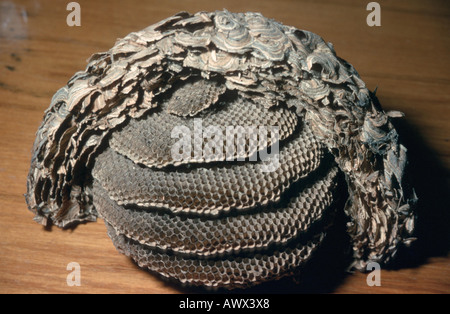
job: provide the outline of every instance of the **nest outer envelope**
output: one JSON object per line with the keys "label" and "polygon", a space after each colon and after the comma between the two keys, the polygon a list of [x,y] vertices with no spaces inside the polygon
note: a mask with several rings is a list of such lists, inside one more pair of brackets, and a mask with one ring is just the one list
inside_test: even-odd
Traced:
{"label": "nest outer envelope", "polygon": [[37,133],[27,184],[26,200],[37,221],[43,224],[52,223],[61,227],[84,221],[94,221],[98,215],[92,190],[92,171],[97,157],[108,144],[112,134],[134,121],[150,117],[153,111],[166,105],[168,114],[185,118],[191,118],[213,109],[224,95],[231,93],[240,99],[262,106],[267,110],[287,109],[296,113],[304,128],[310,129],[314,137],[333,158],[340,171],[344,174],[349,196],[344,211],[350,218],[348,232],[352,239],[354,255],[354,267],[364,270],[368,262],[388,263],[401,245],[411,243],[414,229],[416,197],[406,178],[407,150],[400,142],[390,119],[402,116],[397,112],[385,112],[351,65],[337,56],[332,45],[313,33],[297,29],[266,18],[257,13],[231,13],[226,11],[190,13],[182,12],[117,41],[109,51],[95,54],[90,58],[86,69],[77,73],[54,96]]}

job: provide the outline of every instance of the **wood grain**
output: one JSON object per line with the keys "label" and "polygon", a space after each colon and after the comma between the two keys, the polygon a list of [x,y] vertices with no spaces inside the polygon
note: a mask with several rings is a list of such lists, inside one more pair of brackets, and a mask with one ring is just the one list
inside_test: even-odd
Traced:
{"label": "wood grain", "polygon": [[[323,271],[316,269],[301,288],[286,281],[257,288],[257,292],[407,293],[450,293],[449,227],[450,111],[450,37],[450,9],[446,1],[381,1],[381,27],[369,27],[366,23],[366,3],[359,1],[264,1],[260,0],[234,1],[81,1],[81,27],[69,27],[66,23],[66,1],[41,1],[4,1],[0,3],[0,279],[0,293],[181,293],[198,291],[179,288],[141,270],[126,257],[117,253],[106,233],[103,222],[84,224],[74,229],[64,230],[57,228],[46,229],[34,222],[23,197],[35,133],[55,91],[64,85],[75,72],[84,69],[88,57],[94,52],[108,50],[117,39],[183,10],[193,12],[226,8],[230,11],[256,11],[289,25],[314,32],[333,43],[338,55],[353,64],[371,91],[378,85],[378,95],[385,110],[401,110],[407,118],[398,122],[400,132],[410,153],[417,193],[420,199],[418,240],[412,250],[403,253],[395,268],[381,270],[381,287],[368,287],[365,273],[343,274],[339,263],[331,260]],[[68,287],[66,265],[75,261],[81,265],[81,287]]]}

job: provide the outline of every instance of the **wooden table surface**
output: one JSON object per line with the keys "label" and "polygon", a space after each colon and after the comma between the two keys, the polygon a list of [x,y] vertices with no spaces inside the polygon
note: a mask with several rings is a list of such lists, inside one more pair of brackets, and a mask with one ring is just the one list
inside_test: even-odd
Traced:
{"label": "wooden table surface", "polygon": [[[300,286],[287,281],[264,286],[252,292],[416,293],[450,293],[449,229],[450,109],[450,7],[447,1],[378,1],[381,8],[381,26],[369,27],[366,23],[368,1],[293,1],[234,0],[228,1],[180,1],[176,0],[152,1],[78,1],[81,7],[81,27],[69,27],[66,23],[68,1],[4,1],[0,2],[0,293],[175,293],[198,292],[167,283],[140,269],[126,257],[117,253],[106,233],[103,222],[83,224],[74,229],[64,230],[54,227],[47,230],[32,220],[33,214],[27,210],[23,195],[26,191],[26,180],[35,133],[53,94],[76,72],[85,68],[87,58],[95,52],[108,50],[117,39],[181,11],[191,12],[216,10],[225,8],[232,12],[255,11],[286,24],[314,32],[333,44],[339,56],[353,64],[371,91],[378,86],[377,96],[386,110],[401,110],[407,117],[397,122],[400,132],[409,150],[417,193],[420,201],[417,241],[412,249],[401,254],[400,262],[390,269],[381,269],[381,287],[371,287],[366,284],[366,274],[356,273],[352,274],[342,273],[343,266],[332,257]],[[69,262],[77,262],[81,267],[81,286],[67,286],[66,278],[69,272],[66,268]]]}

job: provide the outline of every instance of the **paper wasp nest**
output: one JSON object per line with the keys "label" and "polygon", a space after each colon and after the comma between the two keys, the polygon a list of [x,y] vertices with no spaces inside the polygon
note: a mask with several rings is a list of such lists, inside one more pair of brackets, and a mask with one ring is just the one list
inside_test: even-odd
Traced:
{"label": "paper wasp nest", "polygon": [[[82,221],[94,221],[98,216],[105,220],[109,235],[120,252],[129,256],[142,267],[187,284],[230,288],[245,287],[292,274],[318,250],[336,211],[343,210],[349,217],[348,232],[352,239],[356,269],[364,269],[368,261],[389,262],[401,244],[409,244],[414,227],[415,194],[405,181],[406,149],[399,143],[391,119],[402,114],[383,111],[351,65],[336,56],[332,46],[313,33],[286,26],[255,13],[235,14],[224,11],[194,14],[180,13],[120,40],[107,52],[93,54],[85,71],[76,73],[65,86],[55,94],[37,133],[28,181],[27,203],[38,222],[62,227]],[[345,208],[338,208],[339,188],[349,191]],[[239,132],[229,135],[228,130],[250,130],[247,137],[239,137]],[[258,158],[264,150],[270,158]],[[268,163],[276,161],[276,166],[269,170]],[[180,138],[188,139],[180,146]],[[269,129],[266,135],[257,132]]]}

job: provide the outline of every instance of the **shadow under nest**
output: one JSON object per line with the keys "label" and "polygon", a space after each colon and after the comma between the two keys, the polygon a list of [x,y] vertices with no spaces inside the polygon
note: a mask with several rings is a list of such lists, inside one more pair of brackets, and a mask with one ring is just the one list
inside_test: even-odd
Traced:
{"label": "shadow under nest", "polygon": [[[387,265],[382,266],[382,269],[396,270],[419,267],[427,262],[428,258],[439,256],[447,256],[450,248],[450,183],[448,170],[433,150],[426,143],[424,139],[413,126],[403,119],[393,121],[401,142],[408,148],[408,175],[418,197],[416,226],[414,236],[417,238],[410,247],[400,247],[394,260]],[[308,263],[298,271],[298,275],[260,284],[246,289],[227,290],[222,288],[216,289],[198,287],[182,286],[170,280],[165,283],[183,293],[209,293],[260,294],[331,293],[350,275],[349,271],[352,261],[352,252],[350,239],[346,231],[346,224],[348,220],[342,210],[338,210],[334,223],[324,241]]]}

